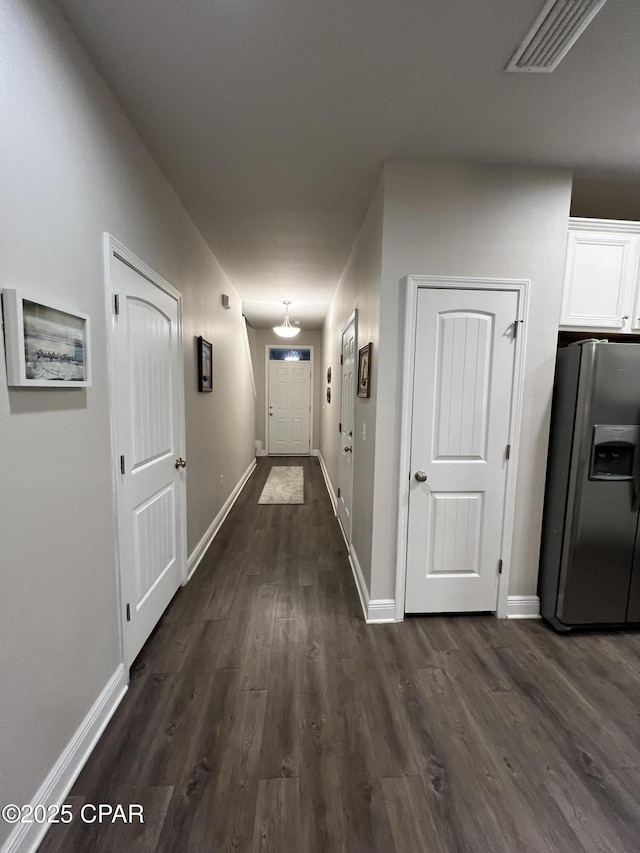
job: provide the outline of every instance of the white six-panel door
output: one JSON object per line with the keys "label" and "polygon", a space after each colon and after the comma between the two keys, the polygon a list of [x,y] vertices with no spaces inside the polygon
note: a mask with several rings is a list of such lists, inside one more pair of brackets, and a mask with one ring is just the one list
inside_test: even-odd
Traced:
{"label": "white six-panel door", "polygon": [[355,400],[355,375],[356,319],[354,316],[343,331],[342,335],[341,400],[340,416],[341,420],[339,470],[339,485],[337,503],[337,514],[347,541],[351,542],[352,522],[353,462]]}
{"label": "white six-panel door", "polygon": [[513,291],[420,288],[417,297],[411,433],[409,503],[405,612],[460,612],[496,610],[508,459],[507,446],[510,434],[519,294]]}
{"label": "white six-panel door", "polygon": [[311,365],[309,361],[275,361],[268,361],[268,452],[273,455],[310,454]]}
{"label": "white six-panel door", "polygon": [[117,480],[119,553],[126,665],[131,664],[184,578],[186,544],[184,540],[185,498],[185,474],[182,464],[182,355],[179,330],[179,298],[159,287],[114,255],[110,263],[112,291],[118,296],[119,312],[114,318],[113,345],[116,444],[119,461]]}

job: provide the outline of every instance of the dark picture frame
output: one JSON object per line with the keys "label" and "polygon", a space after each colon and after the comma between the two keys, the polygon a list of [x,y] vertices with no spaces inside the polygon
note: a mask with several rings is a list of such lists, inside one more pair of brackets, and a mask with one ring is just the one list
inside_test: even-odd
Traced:
{"label": "dark picture frame", "polygon": [[199,335],[198,339],[198,387],[200,392],[212,392],[213,388],[213,344]]}
{"label": "dark picture frame", "polygon": [[370,398],[370,392],[371,363],[372,351],[372,344],[371,342],[359,349],[358,364],[358,385],[357,396],[363,398]]}

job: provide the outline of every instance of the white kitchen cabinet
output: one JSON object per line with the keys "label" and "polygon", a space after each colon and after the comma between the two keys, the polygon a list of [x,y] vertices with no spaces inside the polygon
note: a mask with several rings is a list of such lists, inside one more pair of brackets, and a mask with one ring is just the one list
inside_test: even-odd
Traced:
{"label": "white kitchen cabinet", "polygon": [[569,226],[560,328],[606,330],[627,333],[640,331],[640,274],[640,223],[619,221],[571,218]]}

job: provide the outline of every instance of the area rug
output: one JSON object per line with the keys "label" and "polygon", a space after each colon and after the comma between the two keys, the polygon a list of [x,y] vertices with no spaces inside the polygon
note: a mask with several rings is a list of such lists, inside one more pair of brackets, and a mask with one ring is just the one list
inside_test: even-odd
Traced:
{"label": "area rug", "polygon": [[268,477],[257,504],[304,504],[303,466],[273,466]]}

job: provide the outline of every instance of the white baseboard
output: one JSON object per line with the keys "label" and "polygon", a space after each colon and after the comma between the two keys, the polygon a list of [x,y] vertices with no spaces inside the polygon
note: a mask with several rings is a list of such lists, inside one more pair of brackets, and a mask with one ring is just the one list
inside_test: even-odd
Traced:
{"label": "white baseboard", "polygon": [[[33,798],[30,805],[34,808],[39,805],[47,806],[62,805],[68,793],[128,688],[128,675],[124,665],[120,664],[47,776]],[[2,847],[1,853],[35,853],[48,827],[46,823],[33,823],[15,824],[16,825]]]}
{"label": "white baseboard", "polygon": [[216,516],[202,538],[188,558],[187,565],[188,574],[187,578],[187,582],[190,580],[227,516],[247,481],[255,469],[257,465],[255,458],[254,458],[229,496],[220,511]]}
{"label": "white baseboard", "polygon": [[333,508],[334,514],[337,515],[337,498],[330,481],[328,473],[322,454],[318,450],[317,453],[321,469],[325,483]]}
{"label": "white baseboard", "polygon": [[396,622],[395,599],[386,599],[374,600],[370,599],[369,594],[357,556],[357,555],[352,545],[349,549],[349,559],[364,615],[365,620],[367,624]]}
{"label": "white baseboard", "polygon": [[396,607],[395,599],[381,599],[377,600],[370,600],[368,606],[366,623],[390,623],[398,621],[396,617]]}
{"label": "white baseboard", "polygon": [[340,517],[336,511],[335,513],[336,519],[338,523],[338,526],[344,542],[346,549],[348,555],[350,551],[350,545]]}
{"label": "white baseboard", "polygon": [[362,608],[365,621],[367,621],[368,604],[369,600],[369,594],[355,550],[351,547],[349,551],[348,559],[351,566],[355,582]]}
{"label": "white baseboard", "polygon": [[540,601],[538,596],[534,595],[525,596],[509,595],[507,602],[507,618],[512,619],[535,619],[540,618]]}
{"label": "white baseboard", "polygon": [[267,451],[263,449],[258,449],[260,450],[256,450],[256,457],[263,457],[268,455]]}

